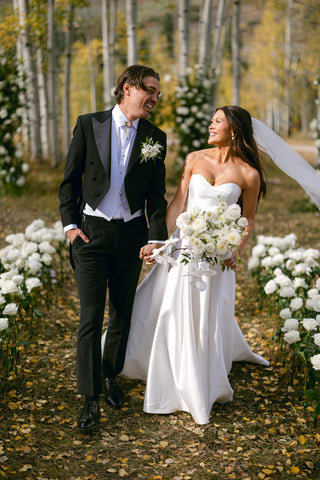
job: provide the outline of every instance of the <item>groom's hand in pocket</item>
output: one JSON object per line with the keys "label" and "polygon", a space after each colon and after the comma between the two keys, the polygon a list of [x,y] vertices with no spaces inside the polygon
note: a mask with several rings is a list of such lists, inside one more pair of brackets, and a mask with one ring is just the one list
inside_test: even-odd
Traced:
{"label": "groom's hand in pocket", "polygon": [[73,242],[79,235],[85,243],[89,243],[89,239],[88,238],[81,229],[77,228],[73,228],[75,229],[71,229],[66,232],[67,237],[72,245]]}

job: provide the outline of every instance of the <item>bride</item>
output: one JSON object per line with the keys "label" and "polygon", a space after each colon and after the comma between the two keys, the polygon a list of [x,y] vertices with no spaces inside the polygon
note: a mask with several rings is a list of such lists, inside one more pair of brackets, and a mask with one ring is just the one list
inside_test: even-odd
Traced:
{"label": "bride", "polygon": [[[227,377],[234,361],[246,361],[268,366],[268,361],[251,351],[236,321],[234,312],[235,298],[235,274],[240,256],[254,228],[255,214],[259,198],[266,193],[266,184],[259,153],[253,134],[251,116],[247,111],[238,106],[226,106],[217,109],[210,123],[208,144],[216,147],[193,152],[187,156],[176,194],[168,209],[166,219],[168,231],[173,231],[179,214],[196,206],[203,210],[218,204],[221,199],[230,204],[240,202],[243,216],[248,219],[247,234],[224,263],[227,268],[223,270],[219,267],[216,275],[206,277],[206,289],[199,292],[188,274],[188,265],[179,262],[173,266],[156,264],[137,290],[133,310],[125,363],[121,375],[146,381],[144,412],[162,414],[179,410],[189,412],[198,424],[208,424],[212,407],[215,402],[225,403],[232,400],[234,394]],[[147,263],[154,263],[151,257],[145,257]],[[179,229],[173,233],[179,237]],[[144,257],[143,248],[139,256]]]}

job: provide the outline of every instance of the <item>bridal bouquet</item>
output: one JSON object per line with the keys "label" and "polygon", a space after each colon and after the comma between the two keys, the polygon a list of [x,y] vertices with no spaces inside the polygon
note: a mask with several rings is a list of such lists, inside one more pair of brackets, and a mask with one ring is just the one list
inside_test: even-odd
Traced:
{"label": "bridal bouquet", "polygon": [[[195,278],[195,282],[200,291],[205,289],[205,284],[202,279],[203,275],[216,275],[216,266],[221,265],[223,270],[226,268],[222,261],[228,258],[244,236],[246,235],[245,228],[248,224],[247,218],[241,216],[241,210],[239,205],[235,204],[228,205],[221,199],[219,204],[204,210],[194,207],[190,210],[181,214],[177,220],[177,226],[180,230],[180,238],[171,237],[161,248],[154,250],[153,257],[159,263],[172,264],[176,264],[177,260],[174,257],[174,253],[180,250],[181,254],[179,261],[190,266],[189,273]],[[180,247],[175,246],[180,239],[182,239],[182,243]]]}

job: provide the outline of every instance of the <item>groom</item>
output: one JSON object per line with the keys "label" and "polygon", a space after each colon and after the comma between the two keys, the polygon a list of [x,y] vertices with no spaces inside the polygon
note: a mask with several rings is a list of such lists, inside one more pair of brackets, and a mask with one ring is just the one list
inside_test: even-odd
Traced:
{"label": "groom", "polygon": [[[66,162],[64,178],[59,188],[60,210],[65,231],[70,243],[71,262],[74,267],[79,293],[81,310],[77,342],[77,370],[78,392],[85,397],[85,404],[78,421],[80,431],[90,434],[96,427],[100,416],[99,397],[104,385],[106,403],[116,408],[122,408],[123,394],[116,380],[123,367],[133,302],[142,262],[139,258],[139,252],[142,246],[144,257],[149,256],[157,245],[155,239],[161,241],[167,238],[165,219],[166,206],[165,193],[165,174],[166,134],[146,120],[150,112],[157,103],[160,94],[159,75],[151,68],[140,65],[131,65],[120,75],[115,90],[116,105],[113,109],[79,116],[74,131]],[[104,348],[101,354],[101,333],[105,307],[107,285],[109,297],[109,324]],[[151,148],[151,155],[144,152]]]}

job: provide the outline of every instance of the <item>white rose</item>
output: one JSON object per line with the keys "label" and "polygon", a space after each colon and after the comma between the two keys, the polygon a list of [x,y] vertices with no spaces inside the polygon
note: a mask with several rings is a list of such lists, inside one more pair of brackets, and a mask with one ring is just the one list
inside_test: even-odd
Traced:
{"label": "white rose", "polygon": [[8,318],[0,318],[0,331],[7,329],[9,325],[8,320]]}
{"label": "white rose", "polygon": [[291,312],[289,308],[285,308],[280,311],[280,317],[285,320],[289,319],[290,317],[291,319]]}
{"label": "white rose", "polygon": [[284,288],[280,290],[279,295],[282,297],[291,297],[295,296],[295,292],[294,288],[290,287],[284,287]]}
{"label": "white rose", "polygon": [[225,212],[225,217],[228,219],[232,220],[236,220],[240,217],[241,213],[241,207],[237,204],[233,204],[228,206]]}
{"label": "white rose", "polygon": [[247,227],[248,225],[248,221],[246,217],[240,217],[237,222],[240,227],[243,228]]}
{"label": "white rose", "polygon": [[308,285],[307,284],[304,278],[299,277],[295,277],[293,281],[293,287],[296,289],[301,287],[303,288],[307,288]]}
{"label": "white rose", "polygon": [[293,298],[290,303],[290,306],[291,310],[295,311],[300,309],[303,305],[303,299],[299,297],[295,298]]}
{"label": "white rose", "polygon": [[16,314],[18,310],[18,306],[14,303],[8,303],[3,311],[3,314],[6,315],[16,315]]}
{"label": "white rose", "polygon": [[248,270],[252,270],[258,267],[260,263],[259,258],[260,257],[255,256],[251,256],[248,262]]}
{"label": "white rose", "polygon": [[304,318],[302,322],[304,328],[308,331],[310,331],[316,329],[318,326],[318,321],[312,318]]}
{"label": "white rose", "polygon": [[313,337],[314,341],[315,344],[320,347],[320,333],[315,333]]}
{"label": "white rose", "polygon": [[52,254],[55,253],[55,249],[48,241],[44,241],[39,244],[39,251],[42,253]]}
{"label": "white rose", "polygon": [[27,291],[30,293],[33,289],[41,286],[42,284],[39,278],[35,277],[31,277],[33,278],[27,278],[25,284],[26,282]]}
{"label": "white rose", "polygon": [[252,249],[252,256],[254,256],[261,257],[265,255],[266,251],[266,250],[265,246],[261,244],[256,244]]}
{"label": "white rose", "polygon": [[316,370],[320,370],[320,354],[319,354],[312,356],[310,359],[311,362],[314,369]]}
{"label": "white rose", "polygon": [[282,274],[283,275],[278,275],[275,279],[276,282],[279,286],[283,288],[286,287],[292,287],[292,283],[291,279],[287,276]]}
{"label": "white rose", "polygon": [[282,327],[281,331],[286,332],[292,331],[293,330],[297,330],[299,325],[298,319],[290,318],[286,320],[283,327]]}
{"label": "white rose", "polygon": [[299,331],[295,330],[291,330],[291,331],[285,333],[283,338],[284,338],[285,341],[290,344],[298,342],[300,339],[300,335]]}
{"label": "white rose", "polygon": [[264,290],[267,295],[271,294],[275,292],[277,288],[277,284],[276,284],[275,280],[272,279],[268,281],[264,288]]}
{"label": "white rose", "polygon": [[5,294],[12,294],[17,292],[18,290],[17,284],[12,280],[7,280],[3,282],[2,287],[2,293]]}
{"label": "white rose", "polygon": [[296,264],[294,260],[290,259],[288,261],[287,259],[286,266],[287,270],[292,271],[294,268]]}

